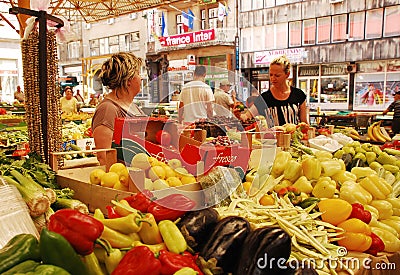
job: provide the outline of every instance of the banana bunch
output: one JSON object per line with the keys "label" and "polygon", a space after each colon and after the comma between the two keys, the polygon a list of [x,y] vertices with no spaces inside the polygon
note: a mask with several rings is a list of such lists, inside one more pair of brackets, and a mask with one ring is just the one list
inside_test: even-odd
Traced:
{"label": "banana bunch", "polygon": [[340,130],[339,132],[340,132],[350,137],[354,140],[360,140],[360,135],[357,130],[351,127],[345,127],[345,128]]}
{"label": "banana bunch", "polygon": [[383,142],[391,141],[391,138],[383,127],[381,127],[381,122],[383,121],[379,121],[372,123],[368,128],[367,132],[368,136],[371,140],[376,142],[380,142],[385,143]]}

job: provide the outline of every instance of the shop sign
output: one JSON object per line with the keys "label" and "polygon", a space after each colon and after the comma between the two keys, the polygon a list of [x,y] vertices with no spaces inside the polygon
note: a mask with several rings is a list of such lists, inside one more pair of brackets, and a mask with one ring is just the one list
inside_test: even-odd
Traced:
{"label": "shop sign", "polygon": [[337,64],[335,65],[324,65],[321,67],[322,71],[321,74],[325,76],[334,75],[345,75],[347,74],[346,67],[347,69],[347,65],[345,64]]}
{"label": "shop sign", "polygon": [[282,55],[286,55],[289,60],[293,63],[297,63],[301,62],[305,58],[307,53],[304,48],[294,48],[292,49],[288,49],[276,50],[257,52],[254,53],[254,61],[255,65],[268,64],[275,58],[278,57]]}
{"label": "shop sign", "polygon": [[214,40],[215,38],[215,33],[214,29],[207,29],[209,30],[204,30],[200,31],[175,35],[164,37],[160,37],[159,40],[162,46],[166,47],[171,46],[176,46],[194,43],[196,43]]}
{"label": "shop sign", "polygon": [[305,66],[303,67],[299,67],[299,76],[319,76],[319,66]]}
{"label": "shop sign", "polygon": [[0,75],[18,75],[18,71],[16,70],[0,70]]}

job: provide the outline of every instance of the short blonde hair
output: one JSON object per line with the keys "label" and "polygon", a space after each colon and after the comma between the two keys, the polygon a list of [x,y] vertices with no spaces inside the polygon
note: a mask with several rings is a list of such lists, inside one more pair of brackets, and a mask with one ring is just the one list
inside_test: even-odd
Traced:
{"label": "short blonde hair", "polygon": [[109,89],[124,88],[128,88],[128,81],[136,75],[140,73],[140,70],[143,60],[140,58],[131,53],[127,53],[121,52],[112,55],[108,60],[103,63],[100,75],[101,80],[103,85],[108,87]]}
{"label": "short blonde hair", "polygon": [[290,61],[289,60],[286,56],[287,55],[284,55],[274,58],[270,64],[270,66],[273,65],[282,65],[285,73],[290,73],[291,65]]}

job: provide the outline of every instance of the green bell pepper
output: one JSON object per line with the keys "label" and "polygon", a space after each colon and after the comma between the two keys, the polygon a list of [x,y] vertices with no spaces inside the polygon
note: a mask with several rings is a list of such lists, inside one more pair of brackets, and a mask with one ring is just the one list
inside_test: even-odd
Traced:
{"label": "green bell pepper", "polygon": [[42,265],[37,266],[34,271],[28,272],[27,271],[26,275],[72,275],[64,269],[58,266],[45,264],[40,264]]}
{"label": "green bell pepper", "polygon": [[40,259],[39,246],[37,238],[31,234],[18,234],[9,240],[7,244],[0,250],[0,273],[1,273],[24,261],[29,260],[39,261]]}
{"label": "green bell pepper", "polygon": [[11,275],[19,273],[23,273],[24,274],[31,271],[34,271],[35,269],[40,263],[32,260],[27,260],[25,261],[20,263],[14,266],[1,274],[2,275]]}
{"label": "green bell pepper", "polygon": [[40,248],[40,253],[43,263],[53,265],[60,267],[64,269],[73,275],[83,275],[88,273],[86,268],[83,262],[79,256],[75,251],[70,243],[61,235],[57,233],[48,230],[45,228],[41,230],[39,246]]}

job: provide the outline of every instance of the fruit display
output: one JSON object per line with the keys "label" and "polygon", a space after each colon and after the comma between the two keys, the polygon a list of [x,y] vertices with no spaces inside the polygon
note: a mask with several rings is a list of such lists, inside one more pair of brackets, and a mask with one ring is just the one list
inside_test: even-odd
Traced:
{"label": "fruit display", "polygon": [[372,141],[377,142],[384,143],[388,141],[391,141],[391,138],[385,129],[382,127],[381,126],[382,121],[378,121],[373,123],[368,127],[367,132],[368,138]]}

